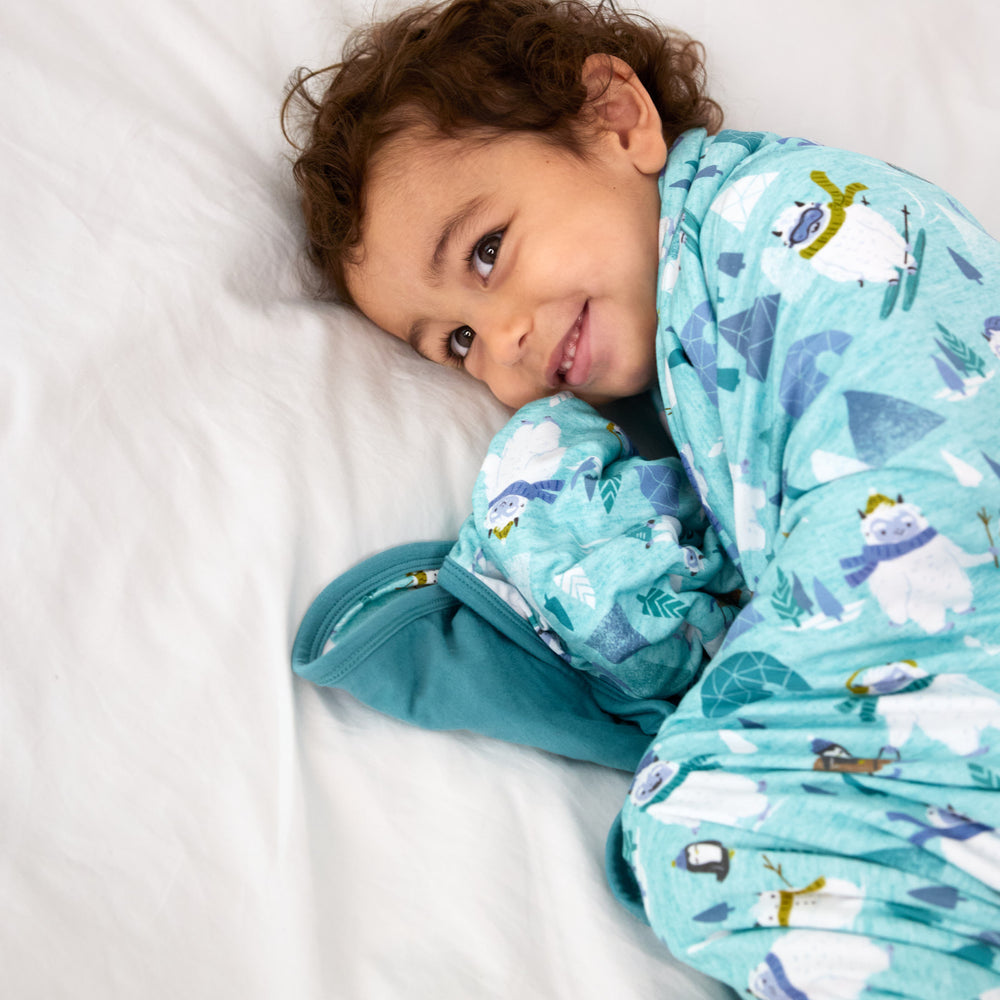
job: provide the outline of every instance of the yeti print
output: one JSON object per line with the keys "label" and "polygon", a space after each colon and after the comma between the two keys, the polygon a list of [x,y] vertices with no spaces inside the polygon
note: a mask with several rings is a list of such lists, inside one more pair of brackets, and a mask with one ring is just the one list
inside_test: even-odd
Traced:
{"label": "yeti print", "polygon": [[859,182],[849,184],[842,192],[822,171],[813,171],[810,178],[831,196],[829,202],[796,203],[785,210],[774,223],[773,234],[781,239],[783,245],[796,251],[821,274],[833,280],[897,284],[902,273],[914,274],[918,265],[906,240],[889,221],[869,207],[865,201],[855,202],[855,196],[868,188]]}
{"label": "yeti print", "polygon": [[873,492],[864,511],[859,511],[865,545],[861,555],[840,560],[848,585],[855,587],[866,581],[883,611],[896,626],[912,620],[930,634],[947,628],[946,613],[949,609],[962,615],[972,610],[973,589],[965,569],[992,561],[993,554],[970,555],[931,526],[918,507],[898,496],[896,500]]}

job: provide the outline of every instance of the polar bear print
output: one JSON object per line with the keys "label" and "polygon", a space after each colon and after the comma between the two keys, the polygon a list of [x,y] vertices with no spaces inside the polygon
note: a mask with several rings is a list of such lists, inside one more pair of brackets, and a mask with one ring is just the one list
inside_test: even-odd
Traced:
{"label": "polar bear print", "polygon": [[1000,702],[992,691],[962,674],[941,674],[934,677],[929,684],[878,699],[876,713],[886,720],[889,744],[898,749],[902,748],[911,737],[914,727],[921,729],[928,738],[941,742],[953,753],[962,757],[979,753],[983,731],[991,727],[1000,730]]}
{"label": "polar bear print", "polygon": [[859,1000],[872,976],[889,968],[890,960],[889,953],[864,937],[827,931],[794,930],[777,940],[762,962],[749,974],[748,991],[759,1000],[828,1000],[835,997],[839,1000]]}
{"label": "polar bear print", "polygon": [[754,827],[766,818],[771,810],[771,805],[764,792],[764,783],[741,775],[730,774],[720,770],[704,770],[689,772],[666,798],[647,807],[647,813],[663,823],[683,825],[696,834],[702,822],[731,826],[749,825]]}

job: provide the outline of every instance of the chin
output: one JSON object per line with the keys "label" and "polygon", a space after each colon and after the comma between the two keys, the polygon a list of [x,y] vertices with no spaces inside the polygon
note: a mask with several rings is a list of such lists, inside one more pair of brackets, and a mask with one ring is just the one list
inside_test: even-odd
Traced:
{"label": "chin", "polygon": [[622,378],[615,379],[613,383],[582,387],[574,393],[593,406],[598,406],[640,394],[652,388],[656,384],[655,364]]}

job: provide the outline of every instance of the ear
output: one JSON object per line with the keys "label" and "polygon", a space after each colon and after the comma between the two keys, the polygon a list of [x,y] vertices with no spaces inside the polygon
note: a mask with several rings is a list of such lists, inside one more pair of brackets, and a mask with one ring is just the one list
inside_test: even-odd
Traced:
{"label": "ear", "polygon": [[584,61],[580,78],[587,89],[589,99],[584,112],[599,130],[617,138],[617,143],[640,172],[646,174],[657,174],[666,163],[667,152],[659,113],[650,95],[630,66],[619,58],[605,54],[593,54]]}

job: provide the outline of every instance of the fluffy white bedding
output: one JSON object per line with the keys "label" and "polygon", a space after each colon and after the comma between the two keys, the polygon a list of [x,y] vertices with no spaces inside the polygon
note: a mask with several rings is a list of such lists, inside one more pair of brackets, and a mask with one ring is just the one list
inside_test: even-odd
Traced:
{"label": "fluffy white bedding", "polygon": [[[363,557],[396,543],[455,535],[484,446],[506,414],[476,386],[420,360],[352,314],[307,300],[297,261],[300,227],[277,117],[285,79],[294,66],[332,62],[348,25],[366,16],[361,3],[164,0],[43,0],[0,10],[2,262],[0,266],[0,562],[5,602],[0,617],[0,970],[9,998],[302,998],[723,998],[730,992],[682,966],[613,900],[602,879],[603,840],[629,776],[466,735],[419,732],[292,678],[288,651],[301,615],[324,584]],[[646,9],[704,39],[729,125],[799,134],[881,156],[943,184],[998,234],[1000,7],[985,0],[844,0],[834,5],[774,0],[653,0]]]}

